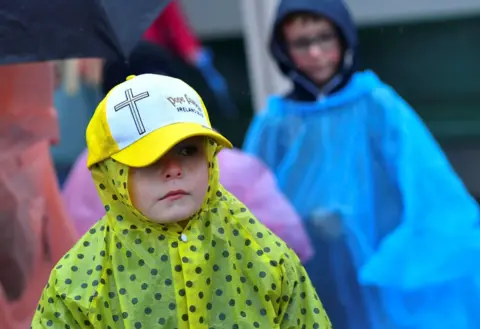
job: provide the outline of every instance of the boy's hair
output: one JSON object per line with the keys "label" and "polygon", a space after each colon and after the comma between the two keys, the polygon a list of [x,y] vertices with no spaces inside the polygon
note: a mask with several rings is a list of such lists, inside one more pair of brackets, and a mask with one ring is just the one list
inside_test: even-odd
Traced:
{"label": "boy's hair", "polygon": [[304,23],[312,21],[317,21],[327,19],[327,18],[321,15],[312,12],[306,11],[300,11],[298,12],[294,12],[287,15],[283,20],[281,26],[284,27],[289,25],[295,22],[300,21]]}

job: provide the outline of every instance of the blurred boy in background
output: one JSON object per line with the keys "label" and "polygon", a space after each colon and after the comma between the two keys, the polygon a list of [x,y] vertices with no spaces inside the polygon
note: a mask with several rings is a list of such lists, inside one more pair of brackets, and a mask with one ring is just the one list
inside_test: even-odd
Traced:
{"label": "blurred boy in background", "polygon": [[392,88],[381,81],[372,71],[357,71],[357,34],[355,25],[344,2],[339,0],[282,0],[279,5],[270,45],[270,51],[281,72],[291,80],[293,88],[287,95],[270,97],[265,110],[255,117],[246,137],[244,150],[262,159],[276,175],[280,186],[305,221],[316,247],[316,257],[306,266],[335,328],[404,329],[454,328],[471,329],[480,326],[480,317],[474,309],[480,297],[474,279],[480,275],[480,263],[472,261],[480,256],[479,212],[476,202],[470,195],[430,133],[416,113]]}

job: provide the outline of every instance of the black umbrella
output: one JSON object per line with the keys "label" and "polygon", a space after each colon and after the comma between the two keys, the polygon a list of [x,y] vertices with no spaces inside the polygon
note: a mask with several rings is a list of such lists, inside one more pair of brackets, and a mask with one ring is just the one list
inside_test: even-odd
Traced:
{"label": "black umbrella", "polygon": [[170,0],[35,0],[29,0],[15,1],[3,1],[0,13],[0,65],[28,62],[34,62],[72,58],[100,57],[101,58],[122,57],[126,58],[140,39],[143,33],[157,17]]}

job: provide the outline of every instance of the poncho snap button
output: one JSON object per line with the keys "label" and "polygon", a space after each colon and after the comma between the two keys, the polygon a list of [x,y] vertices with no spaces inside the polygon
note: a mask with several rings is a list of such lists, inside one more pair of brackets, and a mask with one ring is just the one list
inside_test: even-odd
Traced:
{"label": "poncho snap button", "polygon": [[187,235],[182,233],[180,237],[180,238],[183,242],[187,242],[188,240],[187,236],[185,236]]}

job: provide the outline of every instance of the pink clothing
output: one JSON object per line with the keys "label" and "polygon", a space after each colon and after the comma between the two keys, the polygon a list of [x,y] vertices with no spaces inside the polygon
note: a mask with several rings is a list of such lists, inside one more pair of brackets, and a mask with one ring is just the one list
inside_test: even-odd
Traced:
{"label": "pink clothing", "polygon": [[[220,152],[218,158],[220,170],[220,180],[223,186],[245,204],[259,220],[281,238],[296,252],[300,259],[304,262],[310,259],[313,253],[312,246],[299,217],[286,199],[278,189],[273,175],[259,160],[238,150],[226,150]],[[104,209],[95,189],[94,183],[86,166],[87,154],[85,150],[77,160],[65,184],[63,193],[66,206],[74,220],[80,234],[85,233],[99,219],[104,215]]]}

